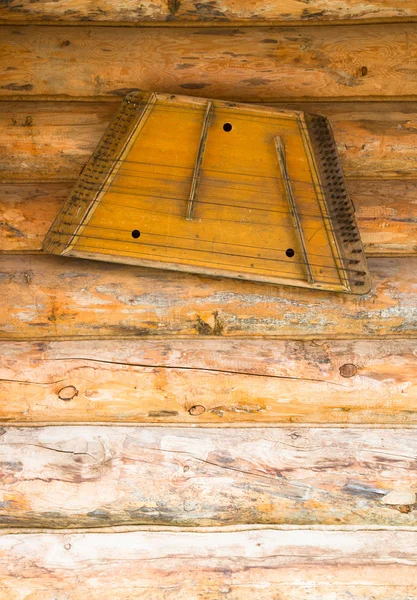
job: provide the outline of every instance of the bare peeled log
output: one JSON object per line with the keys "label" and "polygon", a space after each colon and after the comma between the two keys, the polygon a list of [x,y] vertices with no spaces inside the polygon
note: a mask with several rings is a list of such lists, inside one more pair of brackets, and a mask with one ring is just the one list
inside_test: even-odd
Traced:
{"label": "bare peeled log", "polygon": [[141,531],[117,533],[16,533],[0,536],[0,582],[4,598],[15,600],[112,600],[132,600],[139,597],[144,600],[215,600],[226,597],[231,600],[270,600],[275,597],[290,600],[326,600],[331,596],[341,600],[409,600],[417,595],[415,576],[417,565],[417,533],[409,531],[322,531],[257,529],[240,531],[186,532],[176,530],[166,531]]}
{"label": "bare peeled log", "polygon": [[364,296],[354,296],[219,278],[203,277],[160,270],[47,255],[17,256],[1,255],[0,260],[0,275],[2,282],[2,303],[0,307],[0,337],[9,340],[116,338],[155,336],[208,336],[286,338],[298,339],[417,337],[417,307],[415,299],[415,288],[417,281],[417,258],[377,258],[368,260],[373,284],[372,290]]}
{"label": "bare peeled log", "polygon": [[36,97],[40,95],[69,97],[121,96],[134,89],[217,98],[224,100],[259,102],[308,98],[325,99],[375,99],[413,96],[417,95],[417,82],[410,61],[417,43],[417,35],[414,22],[388,25],[371,25],[291,27],[167,28],[100,27],[18,26],[2,26],[0,32],[0,52],[3,56],[4,69],[0,74],[0,92],[2,96]]}
{"label": "bare peeled log", "polygon": [[245,25],[274,23],[289,24],[298,23],[307,25],[318,22],[323,23],[383,21],[413,20],[417,15],[417,5],[415,0],[344,0],[336,4],[331,0],[310,0],[304,4],[294,0],[255,0],[249,3],[244,0],[212,0],[208,2],[196,2],[192,0],[177,0],[168,2],[164,0],[143,1],[139,4],[133,0],[125,0],[115,3],[104,0],[58,0],[52,3],[36,3],[29,0],[16,0],[0,8],[0,19],[7,24],[28,23],[42,21],[46,23],[62,22],[75,23],[80,21],[84,23],[101,25],[119,23],[133,25],[158,25],[165,26],[181,24],[208,25]]}
{"label": "bare peeled log", "polygon": [[408,425],[417,425],[416,403],[417,399],[417,357],[415,340],[328,340],[298,341],[210,339],[198,336],[194,339],[140,340],[82,340],[63,342],[3,342],[0,375],[0,421],[6,424],[69,423],[145,423],[203,425],[316,423],[321,425],[342,423]]}
{"label": "bare peeled log", "polygon": [[397,526],[417,526],[414,466],[417,456],[416,432],[412,429],[328,428],[231,428],[227,431],[217,428],[106,427],[105,426],[8,428],[0,436],[0,460],[3,474],[1,484],[0,527],[33,527],[53,528],[149,525],[192,527],[251,524]]}

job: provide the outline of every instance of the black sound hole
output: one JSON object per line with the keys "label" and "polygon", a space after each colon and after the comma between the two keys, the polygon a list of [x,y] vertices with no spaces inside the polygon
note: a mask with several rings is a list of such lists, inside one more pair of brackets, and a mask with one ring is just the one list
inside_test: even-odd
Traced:
{"label": "black sound hole", "polygon": [[139,238],[140,236],[141,235],[139,230],[135,229],[134,231],[133,229],[131,236],[135,239]]}
{"label": "black sound hole", "polygon": [[292,248],[288,248],[285,253],[287,257],[291,258],[293,257],[295,253],[293,249]]}
{"label": "black sound hole", "polygon": [[232,129],[232,125],[229,123],[225,123],[223,126],[223,130],[226,132],[230,132]]}

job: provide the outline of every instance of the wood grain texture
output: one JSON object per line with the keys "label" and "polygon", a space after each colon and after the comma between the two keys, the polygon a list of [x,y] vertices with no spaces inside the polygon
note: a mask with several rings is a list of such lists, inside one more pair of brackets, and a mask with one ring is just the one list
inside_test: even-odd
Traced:
{"label": "wood grain texture", "polygon": [[0,31],[0,52],[3,56],[4,68],[0,75],[0,93],[3,97],[12,96],[60,95],[64,97],[112,96],[123,95],[130,89],[139,89],[245,101],[274,101],[287,98],[366,98],[417,95],[417,85],[412,57],[417,46],[417,24],[394,24],[388,26],[366,25],[343,27],[326,26],[269,28],[121,28],[36,26],[32,27],[3,26]]}
{"label": "wood grain texture", "polygon": [[384,182],[379,181],[348,181],[348,189],[355,206],[361,237],[365,245],[367,255],[383,256],[394,255],[414,255],[417,251],[417,182],[400,180]]}
{"label": "wood grain texture", "polygon": [[49,23],[64,21],[71,23],[81,21],[91,24],[110,24],[120,22],[133,25],[142,24],[158,24],[165,25],[189,23],[196,24],[232,24],[236,22],[241,24],[284,23],[291,24],[295,22],[308,24],[317,22],[364,21],[382,21],[414,19],[417,15],[417,2],[413,0],[342,0],[336,3],[329,0],[310,0],[304,4],[294,0],[256,0],[250,3],[240,0],[212,0],[208,2],[198,2],[194,0],[177,0],[173,2],[167,2],[163,0],[143,1],[139,4],[133,0],[125,0],[115,3],[104,0],[76,0],[34,3],[29,0],[12,0],[0,8],[0,21],[11,24],[38,21]]}
{"label": "wood grain texture", "polygon": [[344,297],[340,294],[218,278],[209,278],[154,269],[50,256],[4,256],[0,257],[1,300],[0,317],[0,336],[4,339],[37,339],[164,336],[171,335],[217,335],[231,337],[257,336],[308,339],[336,337],[341,338],[415,337],[417,332],[417,305],[414,297],[417,280],[417,259],[371,259],[369,263],[373,285],[372,291],[363,296]]}
{"label": "wood grain texture", "polygon": [[[23,101],[19,102],[2,101],[0,115],[0,148],[2,159],[0,166],[1,181],[49,180],[74,181],[87,161],[118,108],[118,100],[110,102]],[[410,180],[417,179],[417,108],[415,102],[304,102],[290,103],[283,101],[273,105],[287,109],[294,109],[323,115],[329,118],[332,126],[346,177],[350,180],[369,179],[387,179]]]}
{"label": "wood grain texture", "polygon": [[417,442],[415,430],[333,429],[229,429],[226,436],[223,429],[188,429],[84,426],[86,427],[6,428],[0,439],[0,462],[2,473],[0,488],[0,527],[40,527],[51,528],[125,526],[137,525],[204,526],[253,524],[413,526],[417,524],[416,484],[414,466],[417,459]]}
{"label": "wood grain texture", "polygon": [[0,184],[0,252],[36,252],[41,250],[43,239],[71,190],[71,183],[46,183],[15,184]]}
{"label": "wood grain texture", "polygon": [[0,536],[0,581],[2,598],[9,600],[92,600],[132,600],[139,597],[145,600],[216,600],[220,598],[231,600],[270,600],[274,598],[297,600],[337,598],[343,600],[412,600],[417,593],[414,576],[417,564],[417,533],[413,531],[391,531],[355,532],[294,530],[286,531],[268,529],[201,533],[170,531],[99,533],[16,533]]}
{"label": "wood grain texture", "polygon": [[[367,256],[409,256],[417,254],[417,181],[358,181],[350,180],[348,184],[348,189],[356,207],[356,217]],[[72,182],[37,182],[17,183],[0,185],[0,228],[2,232],[0,239],[0,252],[14,253],[19,252],[28,253],[41,251],[43,239],[71,190]]]}
{"label": "wood grain texture", "polygon": [[262,340],[225,340],[200,338],[189,340],[103,340],[63,342],[3,342],[0,375],[0,421],[9,424],[106,422],[204,425],[313,423],[318,424],[345,424],[417,425],[417,351],[415,340],[354,341],[316,340],[311,342]]}

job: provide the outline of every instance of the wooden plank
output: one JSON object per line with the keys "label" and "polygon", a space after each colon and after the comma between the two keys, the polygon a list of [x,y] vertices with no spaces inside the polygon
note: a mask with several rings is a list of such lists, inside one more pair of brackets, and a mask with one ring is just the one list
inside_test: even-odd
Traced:
{"label": "wooden plank", "polygon": [[200,429],[141,427],[61,427],[39,428],[6,428],[0,440],[0,459],[3,474],[1,487],[0,526],[48,528],[125,526],[139,525],[208,526],[252,524],[416,526],[415,466],[417,458],[416,430],[338,429],[293,428],[289,429],[229,429],[226,436],[223,429]]}
{"label": "wooden plank", "polygon": [[417,43],[416,24],[394,24],[390,25],[354,25],[347,27],[321,26],[286,28],[152,28],[94,27],[87,31],[85,27],[33,26],[2,26],[0,33],[0,46],[4,67],[0,75],[0,92],[3,97],[19,95],[32,97],[55,94],[64,97],[112,96],[122,95],[132,88],[172,93],[188,93],[208,97],[246,101],[272,101],[287,98],[384,98],[417,95],[417,82],[410,61]]}
{"label": "wooden plank", "polygon": [[413,19],[417,16],[417,2],[412,0],[344,0],[336,4],[330,0],[309,0],[306,4],[293,0],[282,0],[278,3],[273,0],[256,0],[250,3],[240,0],[213,0],[209,2],[197,2],[193,0],[179,0],[168,2],[161,0],[156,0],[138,3],[133,0],[124,0],[114,3],[103,0],[58,0],[54,3],[42,2],[33,3],[28,0],[12,0],[0,8],[0,20],[8,24],[37,22],[52,23],[61,21],[71,23],[81,21],[90,23],[105,24],[124,23],[133,25],[156,24],[172,25],[188,23],[199,24],[216,23],[216,25],[278,23],[283,24],[327,22],[390,21]]}
{"label": "wooden plank", "polygon": [[231,600],[268,600],[275,598],[298,600],[336,598],[344,600],[410,600],[416,596],[417,536],[416,531],[319,531],[267,529],[200,533],[179,531],[144,531],[101,533],[15,533],[0,536],[0,578],[3,597],[12,600],[81,600],[114,600],[132,600],[139,597],[145,600],[213,600],[226,597]]}
{"label": "wooden plank", "polygon": [[[361,181],[349,180],[348,187],[356,208],[356,217],[367,256],[410,256],[417,254],[417,204],[414,200],[417,196],[417,181]],[[37,182],[19,183],[0,185],[0,227],[4,234],[0,238],[0,252],[41,252],[43,239],[71,189],[72,182]]]}
{"label": "wooden plank", "polygon": [[207,339],[200,337],[189,340],[105,340],[54,342],[3,342],[0,375],[0,422],[12,424],[109,422],[205,425],[314,423],[322,425],[347,423],[413,426],[417,424],[417,359],[414,340],[353,341],[315,340],[311,342],[263,340],[233,340]]}
{"label": "wooden plank", "polygon": [[4,256],[0,257],[0,279],[2,283],[0,315],[0,337],[4,339],[35,339],[166,336],[171,335],[217,335],[230,337],[255,336],[314,339],[319,338],[355,338],[415,337],[417,332],[417,305],[415,299],[415,287],[417,283],[417,259],[371,259],[369,263],[373,285],[372,291],[363,296],[349,296],[320,291],[198,276],[154,269],[49,256]]}
{"label": "wooden plank", "polygon": [[[0,166],[1,181],[44,180],[74,181],[89,158],[116,111],[119,102],[111,102],[22,101],[18,102],[2,101],[0,115],[0,148],[2,159]],[[290,103],[282,101],[273,105],[324,115],[330,118],[346,177],[353,180],[364,179],[417,179],[417,110],[415,102],[306,102]]]}

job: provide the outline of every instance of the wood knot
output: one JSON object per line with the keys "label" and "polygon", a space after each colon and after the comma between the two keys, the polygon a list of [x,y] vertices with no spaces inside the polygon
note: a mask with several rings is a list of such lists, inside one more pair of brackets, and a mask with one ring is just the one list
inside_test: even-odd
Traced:
{"label": "wood knot", "polygon": [[362,66],[360,69],[360,74],[363,78],[364,77],[368,74],[368,68],[366,66]]}
{"label": "wood knot", "polygon": [[357,373],[357,369],[356,365],[349,363],[341,366],[339,370],[341,376],[347,378],[353,377]]}
{"label": "wood knot", "polygon": [[195,405],[188,410],[189,414],[194,416],[198,416],[204,413],[206,409],[205,408],[204,406],[200,405]]}
{"label": "wood knot", "polygon": [[78,395],[78,390],[73,386],[67,386],[63,388],[58,392],[58,396],[61,400],[68,401],[72,400],[74,397]]}

